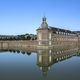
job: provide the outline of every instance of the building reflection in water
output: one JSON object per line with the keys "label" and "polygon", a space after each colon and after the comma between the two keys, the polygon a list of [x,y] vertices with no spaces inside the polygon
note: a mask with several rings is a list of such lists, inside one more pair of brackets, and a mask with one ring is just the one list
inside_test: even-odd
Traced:
{"label": "building reflection in water", "polygon": [[[73,49],[69,49],[65,48],[64,49],[60,48],[56,48],[47,50],[24,50],[26,49],[20,50],[16,48],[15,50],[15,48],[13,49],[4,50],[7,51],[14,52],[15,54],[15,52],[29,55],[30,56],[32,52],[34,52],[38,55],[36,56],[37,58],[37,63],[36,63],[38,67],[39,67],[42,72],[43,76],[47,76],[48,72],[53,64],[58,62],[69,58],[75,55],[78,55],[77,51],[78,53],[78,48]],[[3,51],[2,49],[1,52]]]}
{"label": "building reflection in water", "polygon": [[52,51],[50,50],[38,50],[37,59],[37,65],[39,66],[40,70],[42,70],[44,76],[46,76],[48,72],[48,70],[49,70],[51,65],[52,65],[53,62],[52,57]]}
{"label": "building reflection in water", "polygon": [[37,65],[39,66],[40,70],[42,70],[43,75],[46,76],[47,76],[48,72],[53,64],[58,62],[69,58],[75,55],[79,55],[76,53],[78,52],[77,49],[64,50],[60,51],[62,50],[56,50],[52,49],[54,50],[38,50],[37,53]]}

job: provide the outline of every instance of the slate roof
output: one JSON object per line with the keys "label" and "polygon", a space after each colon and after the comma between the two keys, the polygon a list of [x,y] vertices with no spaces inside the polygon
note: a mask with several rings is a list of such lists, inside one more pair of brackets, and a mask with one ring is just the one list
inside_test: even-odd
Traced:
{"label": "slate roof", "polygon": [[50,31],[51,30],[55,30],[58,31],[71,33],[75,34],[77,34],[73,31],[68,30],[55,27],[49,26]]}

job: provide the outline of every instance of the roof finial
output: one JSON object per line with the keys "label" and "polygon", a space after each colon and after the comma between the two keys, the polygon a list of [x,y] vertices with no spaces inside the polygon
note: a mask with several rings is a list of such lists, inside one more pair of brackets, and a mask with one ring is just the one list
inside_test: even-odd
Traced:
{"label": "roof finial", "polygon": [[47,17],[43,16],[42,20],[46,22],[46,18]]}
{"label": "roof finial", "polygon": [[42,21],[44,22],[45,21],[46,23],[46,18],[45,13],[44,11]]}

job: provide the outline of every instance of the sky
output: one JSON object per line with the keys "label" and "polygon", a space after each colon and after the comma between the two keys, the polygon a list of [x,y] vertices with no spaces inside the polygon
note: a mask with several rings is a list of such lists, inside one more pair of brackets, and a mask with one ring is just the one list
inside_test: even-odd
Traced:
{"label": "sky", "polygon": [[40,26],[42,21],[42,17],[45,15],[47,19],[47,22],[49,26],[61,28],[70,30],[75,31],[80,30],[80,0],[0,0],[0,35],[16,35],[29,33],[32,34],[36,34],[36,29]]}

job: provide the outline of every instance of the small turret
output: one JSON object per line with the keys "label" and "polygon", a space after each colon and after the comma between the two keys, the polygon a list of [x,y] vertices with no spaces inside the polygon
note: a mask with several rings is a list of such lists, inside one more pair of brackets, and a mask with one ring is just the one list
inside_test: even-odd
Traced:
{"label": "small turret", "polygon": [[46,17],[44,16],[42,19],[42,23],[40,28],[48,28],[48,25],[46,21]]}

